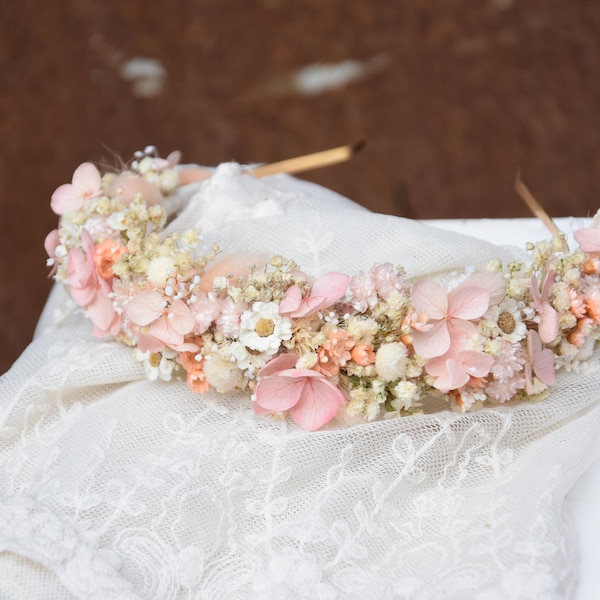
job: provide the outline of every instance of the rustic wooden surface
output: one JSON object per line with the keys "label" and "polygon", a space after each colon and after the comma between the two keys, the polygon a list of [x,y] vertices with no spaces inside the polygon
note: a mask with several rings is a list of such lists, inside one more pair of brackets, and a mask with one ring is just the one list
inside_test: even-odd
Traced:
{"label": "rustic wooden surface", "polygon": [[[57,220],[48,207],[51,192],[70,178],[75,167],[85,160],[113,162],[153,143],[164,153],[179,148],[186,161],[213,164],[226,160],[268,162],[367,138],[367,147],[352,163],[306,174],[306,178],[332,188],[374,210],[416,218],[479,217],[516,217],[528,214],[512,189],[518,167],[535,195],[552,215],[589,214],[600,205],[598,194],[600,182],[600,3],[587,0],[463,0],[396,2],[353,0],[245,0],[181,0],[173,3],[136,0],[67,0],[61,3],[23,0],[1,3],[0,20],[0,372],[6,370],[29,341],[50,287],[42,242]],[[352,59],[367,67],[363,77],[322,93],[307,95],[293,86],[295,72],[314,63],[333,64]],[[163,83],[128,81],[125,68],[136,57],[156,59],[165,71]]]}

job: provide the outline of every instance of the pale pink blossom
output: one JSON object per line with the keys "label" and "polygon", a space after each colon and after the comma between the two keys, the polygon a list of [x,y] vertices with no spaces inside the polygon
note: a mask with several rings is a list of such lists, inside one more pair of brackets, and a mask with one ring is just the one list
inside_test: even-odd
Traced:
{"label": "pale pink blossom", "polygon": [[338,408],[346,403],[346,399],[342,391],[321,374],[312,370],[294,368],[299,357],[294,354],[289,353],[280,355],[273,359],[258,372],[258,383],[255,390],[254,411],[261,416],[275,412],[289,411],[290,415],[302,428],[312,431],[318,429],[329,421],[336,415]]}
{"label": "pale pink blossom", "polygon": [[551,349],[543,347],[541,338],[539,334],[533,330],[529,330],[527,340],[528,359],[525,363],[525,387],[528,394],[532,394],[532,373],[543,383],[548,386],[554,385],[556,379],[554,359],[554,355]]}
{"label": "pale pink blossom", "polygon": [[194,315],[185,303],[181,300],[167,297],[155,290],[146,290],[133,297],[125,307],[125,311],[132,323],[141,327],[148,327],[147,336],[138,336],[138,345],[142,351],[149,349],[156,352],[156,345],[162,347],[167,346],[177,350],[187,350],[184,340],[185,336],[193,330],[195,323]]}
{"label": "pale pink blossom", "polygon": [[495,359],[490,371],[495,380],[502,382],[507,380],[513,377],[515,373],[523,371],[524,359],[521,349],[521,345],[516,343],[512,343],[505,339],[501,338],[495,338],[500,347],[499,354]]}
{"label": "pale pink blossom", "polygon": [[121,323],[121,317],[114,308],[111,296],[112,290],[108,281],[98,276],[94,262],[94,246],[88,231],[82,228],[81,235],[83,249],[77,247],[72,249],[68,254],[67,277],[70,287],[70,293],[76,303],[87,308],[88,313],[94,325],[94,335],[101,337],[118,333]]}
{"label": "pale pink blossom", "polygon": [[352,295],[350,302],[354,309],[360,312],[366,312],[367,310],[376,306],[378,302],[378,297],[375,285],[371,277],[363,272],[360,272],[349,280],[349,289]]}
{"label": "pale pink blossom", "polygon": [[403,277],[401,272],[396,269],[392,263],[384,263],[382,264],[377,264],[372,267],[370,272],[372,281],[378,296],[384,300],[387,300],[394,291],[401,291],[403,284]]}
{"label": "pale pink blossom", "polygon": [[414,284],[412,288],[412,303],[419,316],[419,321],[423,323],[425,314],[427,318],[426,325],[433,325],[427,330],[415,330],[411,333],[415,351],[424,358],[431,358],[445,354],[450,349],[451,339],[451,330],[460,329],[471,335],[475,333],[476,327],[469,321],[481,317],[488,309],[490,296],[489,291],[481,287],[466,285],[460,286],[448,292],[438,283],[432,280],[423,280]]}
{"label": "pale pink blossom", "polygon": [[189,303],[189,307],[195,319],[195,332],[199,334],[206,332],[219,315],[221,311],[221,307],[219,301],[212,292],[207,293],[200,292],[195,295],[194,301]]}
{"label": "pale pink blossom", "polygon": [[61,215],[67,212],[80,210],[83,206],[85,201],[101,194],[101,176],[97,168],[91,163],[86,162],[80,165],[75,171],[72,178],[72,183],[59,186],[52,195],[51,200],[51,208],[56,214]]}
{"label": "pale pink blossom", "polygon": [[594,227],[589,228],[582,228],[574,233],[574,237],[582,250],[587,253],[600,253],[600,228]]}
{"label": "pale pink blossom", "polygon": [[241,317],[242,314],[250,307],[245,303],[236,303],[230,298],[228,297],[220,301],[220,313],[216,319],[216,325],[219,331],[227,338],[234,338],[238,335]]}
{"label": "pale pink blossom", "polygon": [[538,317],[538,330],[540,338],[544,343],[552,342],[558,334],[559,330],[559,317],[558,313],[551,305],[548,299],[550,288],[554,282],[555,273],[550,269],[545,278],[541,292],[540,290],[537,278],[534,273],[531,277],[530,286],[531,294]]}
{"label": "pale pink blossom", "polygon": [[451,338],[449,349],[444,355],[430,359],[425,366],[427,373],[435,377],[434,387],[445,393],[464,387],[472,378],[481,378],[487,376],[494,361],[492,356],[480,351],[467,350],[468,334],[462,329],[452,329],[449,334]]}
{"label": "pale pink blossom", "polygon": [[350,278],[348,275],[335,272],[330,272],[318,278],[312,286],[308,295],[303,297],[301,289],[293,284],[286,292],[279,306],[279,313],[295,319],[310,316],[321,310],[328,308],[337,302],[345,295]]}
{"label": "pale pink blossom", "polygon": [[502,403],[511,400],[518,392],[524,388],[525,384],[525,378],[522,371],[520,372],[516,372],[510,377],[501,381],[494,379],[485,387],[485,392],[491,400]]}

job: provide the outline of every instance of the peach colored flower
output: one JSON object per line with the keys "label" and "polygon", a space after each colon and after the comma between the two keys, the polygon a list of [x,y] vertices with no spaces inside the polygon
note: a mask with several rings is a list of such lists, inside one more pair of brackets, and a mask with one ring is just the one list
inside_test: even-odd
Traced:
{"label": "peach colored flower", "polygon": [[127,251],[126,247],[110,238],[105,238],[103,242],[95,246],[93,259],[99,276],[108,280],[114,278],[113,266]]}
{"label": "peach colored flower", "polygon": [[600,291],[595,290],[587,295],[586,300],[586,307],[588,316],[597,324],[600,324]]}
{"label": "peach colored flower", "polygon": [[366,343],[359,343],[352,349],[351,356],[352,360],[356,363],[361,366],[367,366],[375,362],[375,354],[371,345]]}
{"label": "peach colored flower", "polygon": [[592,330],[593,320],[589,318],[585,317],[584,318],[578,319],[576,327],[568,334],[567,339],[568,342],[579,348],[583,347]]}
{"label": "peach colored flower", "polygon": [[579,319],[584,317],[586,310],[586,306],[584,297],[578,294],[573,288],[569,288],[568,293],[570,306],[570,310],[573,315]]}
{"label": "peach colored flower", "polygon": [[198,393],[204,393],[210,389],[210,385],[207,380],[203,369],[199,368],[188,371],[187,376],[187,382],[188,386],[193,392]]}
{"label": "peach colored flower", "polygon": [[352,358],[350,350],[354,347],[355,342],[349,334],[342,330],[335,330],[329,333],[327,341],[318,349],[317,353],[318,359],[314,369],[328,376],[333,376],[338,374],[341,367],[345,366],[347,362]]}

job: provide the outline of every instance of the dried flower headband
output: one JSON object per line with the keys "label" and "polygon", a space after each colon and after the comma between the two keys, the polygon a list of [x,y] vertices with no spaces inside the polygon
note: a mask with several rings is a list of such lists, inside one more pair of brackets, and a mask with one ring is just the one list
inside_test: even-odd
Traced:
{"label": "dried flower headband", "polygon": [[127,171],[102,175],[90,162],[78,166],[71,183],[60,186],[52,195],[51,208],[60,216],[59,227],[47,236],[45,244],[54,279],[67,285],[73,300],[87,312],[97,337],[111,336],[133,347],[134,358],[142,363],[149,378],[167,380],[183,373],[192,392],[246,390],[257,415],[288,414],[303,428],[315,431],[344,410],[347,416],[368,419],[407,415],[431,410],[442,400],[461,412],[492,403],[545,398],[560,368],[573,369],[590,358],[600,335],[600,211],[591,227],[574,233],[580,249],[569,253],[564,235],[527,247],[532,260],[504,265],[496,259],[482,272],[464,276],[449,290],[430,278],[407,285],[402,268],[387,263],[374,265],[369,273],[347,274],[332,272],[313,280],[291,261],[277,256],[262,265],[251,265],[239,257],[223,255],[217,247],[203,244],[199,230],[165,236],[166,214],[161,201],[180,185],[211,176],[202,169],[175,169],[178,153],[161,160],[150,147],[137,155]]}

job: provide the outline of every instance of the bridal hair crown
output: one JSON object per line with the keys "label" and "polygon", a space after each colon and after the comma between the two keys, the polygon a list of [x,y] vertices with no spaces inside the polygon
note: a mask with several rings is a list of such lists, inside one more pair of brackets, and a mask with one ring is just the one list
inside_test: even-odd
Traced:
{"label": "bridal hair crown", "polygon": [[45,245],[54,278],[68,287],[71,297],[91,318],[95,337],[111,336],[129,346],[151,380],[185,377],[192,392],[245,392],[257,415],[288,415],[306,430],[319,429],[340,412],[369,420],[414,414],[448,406],[464,412],[489,403],[545,399],[556,380],[556,371],[583,369],[600,336],[600,211],[590,227],[574,232],[579,248],[570,253],[564,234],[527,247],[529,259],[508,264],[493,259],[484,271],[461,273],[447,287],[433,279],[411,280],[401,267],[389,263],[375,264],[369,271],[352,274],[330,272],[314,279],[292,261],[277,255],[259,264],[206,241],[197,229],[167,235],[164,198],[186,183],[210,177],[210,172],[195,168],[176,168],[178,153],[161,160],[150,146],[120,172],[101,174],[91,162],[78,166],[70,183],[61,186],[52,194],[51,207],[59,217],[59,226],[46,237]]}

